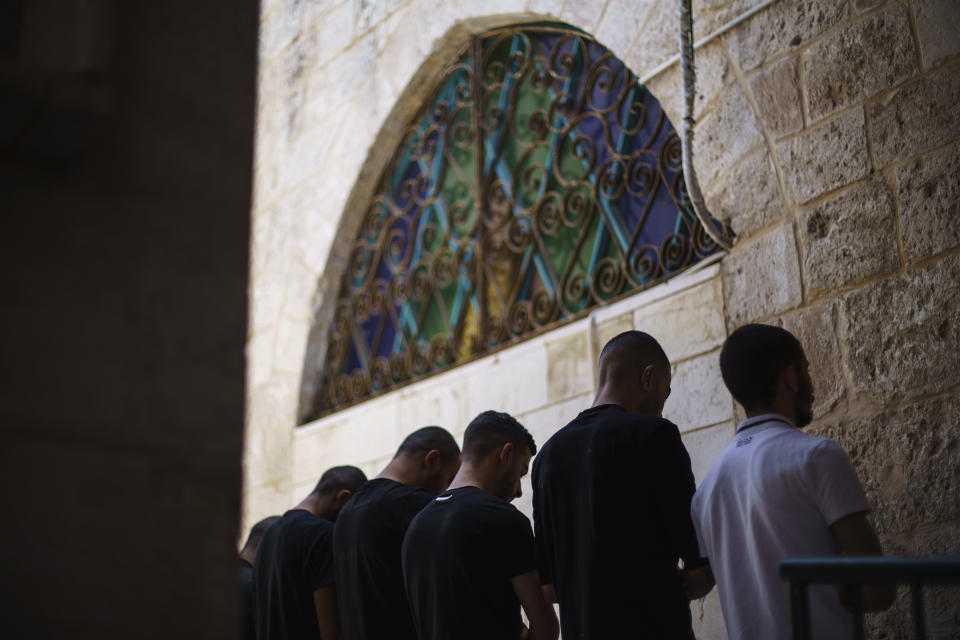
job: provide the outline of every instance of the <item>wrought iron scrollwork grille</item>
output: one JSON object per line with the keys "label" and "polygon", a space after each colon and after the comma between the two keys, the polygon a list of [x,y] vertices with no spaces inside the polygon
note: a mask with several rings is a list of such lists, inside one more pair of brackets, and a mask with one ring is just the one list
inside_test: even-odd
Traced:
{"label": "wrought iron scrollwork grille", "polygon": [[682,177],[680,140],[658,103],[614,55],[584,33],[560,26],[536,25],[494,31],[476,38],[445,73],[424,109],[409,126],[367,209],[354,214],[365,216],[340,288],[314,415],[328,413],[575,319],[594,307],[661,281],[717,250],[692,211]]}

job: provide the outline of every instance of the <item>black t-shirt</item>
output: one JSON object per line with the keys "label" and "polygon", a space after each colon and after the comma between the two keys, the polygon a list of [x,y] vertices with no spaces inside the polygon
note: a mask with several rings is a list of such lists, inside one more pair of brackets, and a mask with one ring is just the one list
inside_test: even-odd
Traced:
{"label": "black t-shirt", "polygon": [[511,582],[512,578],[536,569],[536,554],[530,521],[509,503],[476,487],[462,487],[444,493],[424,508],[409,526],[402,548],[403,574],[419,640],[511,640],[520,638],[522,625],[520,606]]}
{"label": "black t-shirt", "polygon": [[242,618],[243,622],[242,633],[243,640],[255,640],[256,636],[254,621],[253,580],[253,566],[247,561],[240,558],[240,582],[241,586],[243,614]]}
{"label": "black t-shirt", "polygon": [[435,496],[421,488],[409,486],[386,478],[378,478],[368,482],[358,490],[340,512],[335,526],[333,548],[338,600],[344,637],[353,640],[414,640],[416,635],[404,587],[401,564],[401,545],[410,522]]}
{"label": "black t-shirt", "polygon": [[689,569],[703,564],[690,515],[690,504],[695,486],[689,458],[674,424],[661,418],[631,413],[616,405],[602,405],[584,411],[545,443],[533,464],[533,508],[542,583],[553,583],[560,605],[562,637],[587,640],[619,636],[626,629],[636,629],[630,637],[660,640],[693,639],[689,606],[682,589],[676,564],[681,557]]}
{"label": "black t-shirt", "polygon": [[258,640],[293,640],[306,639],[315,640],[320,636],[313,596],[314,591],[334,584],[332,553],[333,523],[315,516],[305,510],[294,509],[287,512],[266,531],[258,547],[254,565],[255,620]]}

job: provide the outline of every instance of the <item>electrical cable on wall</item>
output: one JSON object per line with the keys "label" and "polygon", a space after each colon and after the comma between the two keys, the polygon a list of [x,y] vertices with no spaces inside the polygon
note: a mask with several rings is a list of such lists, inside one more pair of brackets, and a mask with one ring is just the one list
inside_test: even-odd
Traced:
{"label": "electrical cable on wall", "polygon": [[734,243],[733,234],[728,226],[716,220],[708,210],[699,185],[693,163],[694,109],[696,76],[694,66],[693,22],[692,15],[692,0],[680,0],[680,60],[682,69],[685,107],[683,120],[682,153],[683,172],[688,194],[695,213],[710,238],[725,250],[730,250]]}

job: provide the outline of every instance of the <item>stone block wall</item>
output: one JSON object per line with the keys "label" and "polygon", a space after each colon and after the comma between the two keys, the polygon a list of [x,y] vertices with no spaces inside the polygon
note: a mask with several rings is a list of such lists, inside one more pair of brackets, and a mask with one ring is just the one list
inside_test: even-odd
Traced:
{"label": "stone block wall", "polygon": [[[948,409],[957,395],[960,371],[956,350],[960,329],[960,290],[957,277],[960,224],[955,167],[960,133],[957,88],[960,83],[960,37],[946,38],[930,16],[936,15],[943,24],[957,24],[960,6],[949,2],[794,2],[783,0],[720,38],[736,78],[763,125],[764,151],[749,150],[708,185],[710,206],[721,215],[729,214],[739,235],[737,246],[723,264],[729,328],[750,321],[779,322],[801,337],[809,354],[816,388],[816,421],[811,431],[837,439],[851,454],[874,510],[872,518],[888,554],[957,553],[960,462],[960,424]],[[960,628],[960,589],[932,591],[929,621],[932,637],[952,637]],[[892,611],[869,617],[871,633],[877,637],[911,637],[907,593],[903,588]],[[773,197],[765,180],[752,190],[759,156],[774,169],[780,185]],[[768,202],[776,213],[761,217],[756,210]],[[714,110],[741,99],[721,96]],[[738,212],[734,194],[741,194],[746,213]]]}
{"label": "stone block wall", "polygon": [[[875,509],[874,520],[890,553],[959,552],[960,502],[955,482],[960,463],[957,421],[947,408],[960,387],[958,277],[960,230],[956,177],[960,156],[960,38],[956,37],[960,10],[955,0],[779,0],[697,49],[696,165],[713,214],[730,221],[738,237],[712,285],[721,299],[722,315],[685,303],[683,293],[616,315],[595,315],[597,342],[633,325],[659,332],[677,315],[703,314],[697,327],[666,348],[676,364],[674,395],[668,407],[680,422],[693,419],[681,397],[697,393],[706,423],[684,435],[700,478],[728,437],[733,414],[716,371],[716,346],[735,326],[754,321],[781,323],[799,335],[809,351],[817,395],[815,432],[829,434],[849,449]],[[681,121],[681,82],[676,63],[657,71],[677,51],[675,1],[563,0],[429,2],[422,0],[311,2],[268,0],[263,2],[251,283],[245,507],[246,522],[283,509],[314,479],[314,472],[293,477],[300,465],[331,450],[356,454],[357,443],[317,424],[297,431],[298,407],[316,383],[314,363],[322,357],[327,320],[345,260],[341,252],[356,231],[355,208],[366,200],[390,155],[399,126],[415,114],[439,69],[475,31],[525,20],[561,20],[593,34],[646,83],[676,125]],[[524,361],[550,368],[528,390],[535,403],[524,407],[492,387],[479,396],[475,384],[508,355],[506,351],[400,391],[375,434],[358,426],[377,457],[365,463],[371,471],[390,453],[384,442],[432,415],[464,424],[472,409],[495,400],[523,416],[539,435],[588,401],[590,362],[570,355],[583,352],[583,333],[566,327],[518,349]],[[747,0],[694,1],[698,39],[759,3]],[[908,619],[902,594],[895,609],[869,622],[899,638]],[[930,627],[942,637],[960,629],[955,606],[935,606]],[[360,407],[326,418],[346,425],[360,416]],[[893,473],[887,451],[895,443],[904,449]],[[701,637],[722,637],[722,627],[701,627]]]}

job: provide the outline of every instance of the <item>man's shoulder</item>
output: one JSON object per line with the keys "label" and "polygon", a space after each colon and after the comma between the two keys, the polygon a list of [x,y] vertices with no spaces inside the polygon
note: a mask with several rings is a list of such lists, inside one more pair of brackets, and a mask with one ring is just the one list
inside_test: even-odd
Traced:
{"label": "man's shoulder", "polygon": [[575,443],[580,440],[601,434],[605,437],[615,437],[619,435],[628,438],[633,438],[640,434],[651,433],[664,430],[679,433],[677,426],[668,420],[659,416],[630,412],[616,405],[601,405],[584,411],[554,434],[543,447],[544,451],[551,448]]}
{"label": "man's shoulder", "polygon": [[800,429],[792,428],[776,432],[775,437],[779,446],[808,457],[816,458],[822,455],[841,454],[846,455],[845,450],[833,439],[806,432]]}
{"label": "man's shoulder", "polygon": [[322,537],[332,535],[334,528],[334,522],[317,516],[303,509],[296,509],[288,512],[271,529],[279,527],[277,531],[291,537]]}
{"label": "man's shoulder", "polygon": [[579,469],[593,469],[601,473],[609,465],[617,466],[624,460],[636,461],[658,459],[666,454],[673,461],[675,453],[685,452],[678,427],[670,421],[661,417],[644,414],[631,413],[617,406],[597,407],[586,420],[583,414],[557,432],[543,447],[534,460],[533,471],[534,490],[543,489],[548,477],[569,476],[572,465]]}
{"label": "man's shoulder", "polygon": [[435,498],[422,510],[421,514],[434,514],[440,517],[445,517],[447,513],[455,514],[455,518],[474,519],[482,523],[485,519],[495,518],[499,520],[527,520],[526,516],[513,505],[499,497],[473,486],[467,486],[448,491]]}
{"label": "man's shoulder", "polygon": [[273,525],[267,530],[258,548],[257,559],[254,565],[254,573],[257,574],[263,566],[282,566],[297,565],[304,557],[318,552],[325,553],[325,549],[332,549],[334,528],[334,522],[315,516],[306,510],[296,509],[287,512]]}
{"label": "man's shoulder", "polygon": [[764,469],[768,473],[784,477],[798,474],[806,476],[829,472],[838,465],[849,465],[849,459],[844,448],[832,439],[805,432],[792,426],[773,430],[753,432],[749,429],[740,431],[720,456],[702,484],[707,485],[717,476],[745,473],[748,468]]}
{"label": "man's shoulder", "polygon": [[448,492],[434,497],[412,517],[406,531],[405,538],[416,537],[424,537],[436,539],[442,530],[452,526],[461,519],[458,513],[459,505],[455,504],[449,504]]}
{"label": "man's shoulder", "polygon": [[832,439],[827,437],[816,436],[812,434],[805,434],[809,439],[807,446],[807,460],[808,464],[821,468],[825,471],[835,468],[837,465],[850,466],[851,464],[849,456],[847,452],[839,443]]}
{"label": "man's shoulder", "polygon": [[384,495],[383,502],[390,501],[405,509],[414,508],[418,510],[422,508],[436,497],[435,495],[418,486],[414,486],[397,483],[397,485]]}
{"label": "man's shoulder", "polygon": [[561,445],[557,443],[562,443],[574,435],[583,425],[585,421],[582,419],[583,413],[581,413],[572,420],[561,427],[548,438],[544,444],[540,447],[540,451],[538,455],[534,460],[540,457],[544,452]]}
{"label": "man's shoulder", "polygon": [[351,498],[344,507],[344,509],[353,509],[364,504],[381,500],[384,495],[388,493],[396,486],[404,486],[393,480],[385,478],[374,478],[364,483],[360,488],[356,490]]}
{"label": "man's shoulder", "polygon": [[629,412],[619,407],[613,407],[598,416],[597,427],[606,432],[622,434],[627,437],[644,436],[648,434],[679,434],[679,429],[674,423],[664,417],[649,414]]}
{"label": "man's shoulder", "polygon": [[[478,532],[483,530],[490,531],[510,532],[511,537],[520,538],[533,535],[529,518],[512,504],[498,497],[488,494],[477,502],[477,508],[471,513],[471,517]],[[464,506],[464,511],[469,507]]]}
{"label": "man's shoulder", "polygon": [[503,515],[503,518],[517,522],[529,522],[528,517],[519,510],[515,505],[500,498],[491,495],[488,503],[491,509]]}
{"label": "man's shoulder", "polygon": [[341,513],[362,512],[368,516],[383,512],[400,511],[419,505],[419,509],[435,497],[421,487],[407,485],[387,478],[379,478],[370,481],[363,486],[344,507]]}
{"label": "man's shoulder", "polygon": [[601,426],[603,437],[613,439],[626,450],[632,450],[639,454],[650,454],[667,449],[674,450],[678,447],[683,447],[678,426],[669,420],[660,416],[632,413],[628,413]]}

